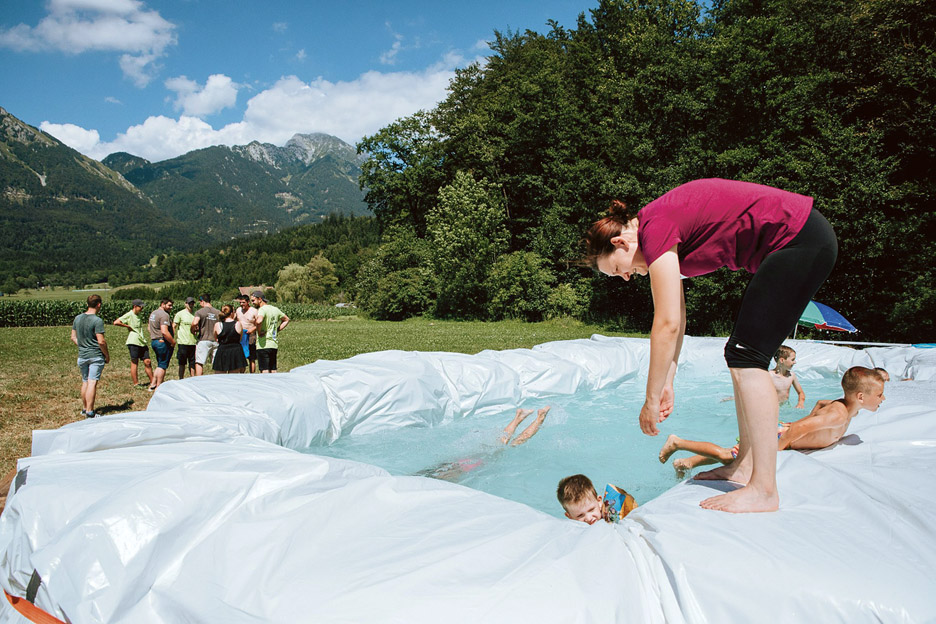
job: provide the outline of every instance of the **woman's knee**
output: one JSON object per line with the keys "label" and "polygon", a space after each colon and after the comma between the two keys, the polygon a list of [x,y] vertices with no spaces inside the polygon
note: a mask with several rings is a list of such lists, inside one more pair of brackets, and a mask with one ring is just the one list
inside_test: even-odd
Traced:
{"label": "woman's knee", "polygon": [[726,345],[724,351],[724,357],[729,368],[756,368],[768,371],[773,354],[766,354],[755,348],[738,340],[732,335]]}

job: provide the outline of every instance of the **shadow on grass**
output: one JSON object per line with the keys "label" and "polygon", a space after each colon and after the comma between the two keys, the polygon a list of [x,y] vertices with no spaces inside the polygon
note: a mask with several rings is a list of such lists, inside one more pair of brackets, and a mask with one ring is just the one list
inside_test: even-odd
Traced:
{"label": "shadow on grass", "polygon": [[134,403],[134,399],[129,399],[122,404],[116,405],[107,405],[95,409],[95,413],[101,415],[107,415],[105,414],[120,412],[129,410]]}

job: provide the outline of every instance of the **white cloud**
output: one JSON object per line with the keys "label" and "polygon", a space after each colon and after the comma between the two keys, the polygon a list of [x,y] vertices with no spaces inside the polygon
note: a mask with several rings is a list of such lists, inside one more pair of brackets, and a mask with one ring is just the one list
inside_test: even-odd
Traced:
{"label": "white cloud", "polygon": [[21,23],[9,29],[0,29],[0,46],[27,52],[54,50],[70,54],[78,54],[89,51],[123,52],[118,62],[125,75],[141,88],[149,83],[156,70],[154,61],[165,55],[165,50],[176,43],[175,25],[161,17],[157,11],[146,9],[144,3],[137,0],[50,0],[47,5],[48,13],[35,27]]}
{"label": "white cloud", "polygon": [[165,81],[166,88],[176,93],[174,105],[175,110],[181,110],[183,114],[198,117],[202,117],[216,113],[224,109],[235,105],[239,85],[223,74],[210,75],[204,87],[182,75]]}
{"label": "white cloud", "polygon": [[275,32],[280,33],[286,32],[288,29],[288,23],[284,22],[276,22],[272,24],[272,28]]}
{"label": "white cloud", "polygon": [[122,105],[122,103],[118,98],[111,96],[107,96],[104,98],[105,102],[113,104]]}
{"label": "white cloud", "polygon": [[55,124],[45,121],[40,124],[40,130],[52,135],[63,143],[82,153],[87,154],[100,144],[100,138],[99,133],[95,130],[87,130],[76,125],[72,124]]}
{"label": "white cloud", "polygon": [[[161,116],[154,116],[118,135],[113,141],[99,142],[97,132],[66,124],[62,125],[43,122],[41,127],[67,144],[96,159],[101,159],[112,152],[123,151],[155,161],[171,158],[195,149],[216,145],[243,145],[255,140],[282,145],[296,133],[322,132],[333,135],[353,144],[399,118],[410,115],[422,109],[431,109],[445,97],[448,83],[454,76],[454,67],[467,65],[468,60],[455,53],[449,53],[438,63],[420,72],[368,72],[351,81],[331,82],[321,78],[306,82],[295,76],[287,76],[250,98],[242,120],[217,129],[190,113],[198,108],[194,104],[177,119]],[[203,89],[182,76],[166,86],[175,91],[184,110],[187,105],[182,93],[203,94],[209,91],[210,78]]]}
{"label": "white cloud", "polygon": [[306,49],[300,49],[295,56],[296,60],[301,61],[299,62],[303,61],[307,58],[307,54],[305,50]]}
{"label": "white cloud", "polygon": [[394,34],[395,40],[390,49],[381,54],[379,58],[380,63],[386,65],[392,65],[396,63],[396,58],[402,47],[402,35]]}

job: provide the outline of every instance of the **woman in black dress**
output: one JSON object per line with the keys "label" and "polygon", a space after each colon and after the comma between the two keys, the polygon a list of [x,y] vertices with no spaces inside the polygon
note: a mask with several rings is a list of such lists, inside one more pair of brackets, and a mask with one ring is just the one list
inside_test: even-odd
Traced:
{"label": "woman in black dress", "polygon": [[231,305],[223,305],[221,309],[220,322],[215,324],[214,331],[219,345],[215,354],[212,370],[216,373],[243,373],[247,365],[240,342],[242,331],[241,323],[236,320],[236,316]]}

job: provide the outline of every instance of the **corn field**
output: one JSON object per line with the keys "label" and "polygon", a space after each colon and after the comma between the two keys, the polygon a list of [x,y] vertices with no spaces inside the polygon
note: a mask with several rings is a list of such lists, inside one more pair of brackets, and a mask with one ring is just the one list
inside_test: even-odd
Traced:
{"label": "corn field", "polygon": [[[86,303],[81,301],[55,300],[0,300],[0,327],[25,327],[70,326],[77,315],[86,311],[87,307]],[[285,303],[276,305],[292,320],[321,320],[358,314],[355,308],[337,308],[333,306],[316,304],[298,304]],[[110,324],[130,309],[130,302],[104,302],[99,315],[106,324]],[[158,305],[159,301],[145,301],[142,313],[146,318]],[[176,303],[173,309],[173,314],[181,308],[182,303]],[[219,302],[216,307],[223,305]]]}

